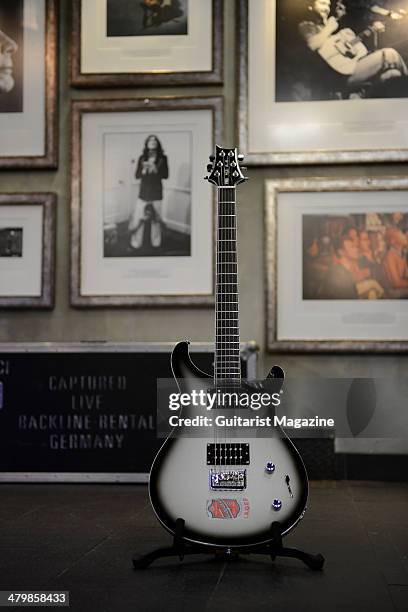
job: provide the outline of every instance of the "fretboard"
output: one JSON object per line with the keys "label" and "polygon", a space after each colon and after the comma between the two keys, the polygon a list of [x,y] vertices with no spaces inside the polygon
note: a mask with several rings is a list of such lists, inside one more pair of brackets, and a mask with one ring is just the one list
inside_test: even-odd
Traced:
{"label": "fretboard", "polygon": [[237,243],[237,229],[235,187],[220,187],[218,191],[216,264],[216,298],[215,379],[239,382],[241,378],[240,351],[239,314]]}

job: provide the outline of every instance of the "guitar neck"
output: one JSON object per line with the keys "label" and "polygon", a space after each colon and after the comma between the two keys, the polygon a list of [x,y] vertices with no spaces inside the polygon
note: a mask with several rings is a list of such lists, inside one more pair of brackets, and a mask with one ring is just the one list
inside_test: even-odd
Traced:
{"label": "guitar neck", "polygon": [[376,29],[372,27],[368,27],[363,31],[358,34],[354,39],[350,41],[350,44],[353,45],[363,41],[364,38],[368,38],[376,32]]}
{"label": "guitar neck", "polygon": [[237,237],[236,196],[234,187],[218,187],[218,196],[216,254],[216,310],[215,315],[216,319],[215,332],[215,380],[241,381],[240,353],[239,310],[238,279]]}

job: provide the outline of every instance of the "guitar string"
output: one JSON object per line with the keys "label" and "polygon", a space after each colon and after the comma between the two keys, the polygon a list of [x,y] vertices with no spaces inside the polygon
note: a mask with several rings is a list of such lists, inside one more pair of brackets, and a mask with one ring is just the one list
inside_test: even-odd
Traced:
{"label": "guitar string", "polygon": [[[230,301],[234,304],[232,310],[235,314],[237,330],[235,332],[235,337],[238,341],[239,335],[239,304],[238,281],[238,263],[237,240],[237,223],[236,196],[235,189],[234,187],[231,208],[234,216],[231,218],[230,241],[234,248],[232,256],[236,265],[234,265],[235,271],[231,277],[232,282],[230,285],[233,290],[231,293]],[[237,346],[233,344],[234,340],[234,333],[230,333],[229,359],[233,366],[234,376],[237,376],[240,382],[241,375],[240,368],[240,357],[239,344],[238,347],[238,351],[234,350]],[[234,454],[234,463],[236,464],[237,447],[235,447]],[[232,416],[235,416],[235,403],[233,403]],[[238,383],[234,381],[233,388],[238,387]]]}
{"label": "guitar string", "polygon": [[[219,221],[217,229],[217,269],[216,322],[216,362],[215,366],[216,380],[229,382],[233,389],[240,383],[240,358],[238,342],[239,342],[239,311],[238,278],[237,237],[235,194],[234,186],[229,189],[219,190],[219,206],[217,221],[219,215]],[[219,460],[221,467],[227,467],[227,425],[224,425],[224,442],[219,445]],[[230,448],[228,460],[235,459],[235,450],[233,458]],[[232,219],[232,223],[226,220]],[[217,459],[215,454],[215,463]]]}
{"label": "guitar string", "polygon": [[[219,244],[218,239],[220,222],[219,213],[219,207],[220,191],[218,188],[217,193],[216,236],[216,262],[215,285],[215,327],[214,350],[214,387],[216,392],[218,385],[218,376],[217,363],[218,359],[217,352],[217,340],[218,326],[219,290],[219,276],[218,272],[219,262]],[[215,423],[213,424],[214,442],[214,472],[217,473],[217,443],[218,445],[217,427]]]}

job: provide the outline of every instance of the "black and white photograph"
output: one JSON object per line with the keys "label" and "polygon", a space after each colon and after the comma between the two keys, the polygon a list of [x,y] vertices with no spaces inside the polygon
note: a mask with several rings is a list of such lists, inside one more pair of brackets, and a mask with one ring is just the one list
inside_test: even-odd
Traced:
{"label": "black and white photograph", "polygon": [[23,109],[23,49],[24,39],[23,32],[24,0],[0,0],[0,113],[20,113]]}
{"label": "black and white photograph", "polygon": [[365,98],[395,98],[408,97],[408,0],[311,0],[279,0],[276,5],[276,102],[327,100],[343,100]]}
{"label": "black and white photograph", "polygon": [[54,301],[55,240],[56,196],[52,193],[33,193],[0,193],[0,308],[23,309],[53,309]]}
{"label": "black and white photograph", "polygon": [[188,4],[186,0],[107,0],[107,37],[114,37],[124,36],[128,37],[137,36],[184,35],[188,34]]}
{"label": "black and white photograph", "polygon": [[23,228],[19,227],[0,227],[0,258],[5,257],[23,257]]}
{"label": "black and white photograph", "polygon": [[214,232],[214,195],[208,182],[203,180],[209,151],[221,129],[222,99],[218,97],[170,98],[75,100],[72,104],[71,228],[71,305],[78,307],[190,305],[214,304],[213,248]]}
{"label": "black and white photograph", "polygon": [[192,133],[187,131],[167,132],[155,133],[105,134],[104,139],[105,180],[104,195],[104,257],[191,256],[191,152]]}
{"label": "black and white photograph", "polygon": [[408,213],[395,212],[325,215],[306,215],[302,216],[303,236],[303,300],[366,299],[372,300],[385,299],[408,299]]}
{"label": "black and white photograph", "polygon": [[408,157],[408,126],[406,119],[408,92],[408,0],[259,0],[255,2],[239,0],[239,69],[238,130],[240,147],[245,150],[247,164],[315,164],[406,161]]}
{"label": "black and white photograph", "polygon": [[71,0],[72,17],[70,59],[71,83],[76,87],[120,87],[203,84],[221,84],[223,80],[223,0]]}
{"label": "black and white photograph", "polygon": [[57,58],[58,0],[0,0],[0,129],[2,136],[0,140],[0,168],[56,168],[58,164],[58,106],[57,101],[58,81]]}

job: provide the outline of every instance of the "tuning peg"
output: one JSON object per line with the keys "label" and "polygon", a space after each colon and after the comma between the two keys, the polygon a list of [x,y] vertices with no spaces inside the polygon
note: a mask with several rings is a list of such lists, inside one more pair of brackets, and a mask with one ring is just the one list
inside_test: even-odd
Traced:
{"label": "tuning peg", "polygon": [[241,171],[246,172],[248,168],[246,167],[241,166]]}
{"label": "tuning peg", "polygon": [[238,159],[241,163],[244,159],[244,155],[242,154],[238,154]]}
{"label": "tuning peg", "polygon": [[213,161],[215,160],[215,156],[216,155],[212,154],[209,156],[210,161],[214,162]]}
{"label": "tuning peg", "polygon": [[207,167],[207,171],[210,172],[212,171],[213,167],[213,165],[212,164],[208,164]]}
{"label": "tuning peg", "polygon": [[206,176],[205,175],[204,180],[208,180],[208,178],[210,177]]}

